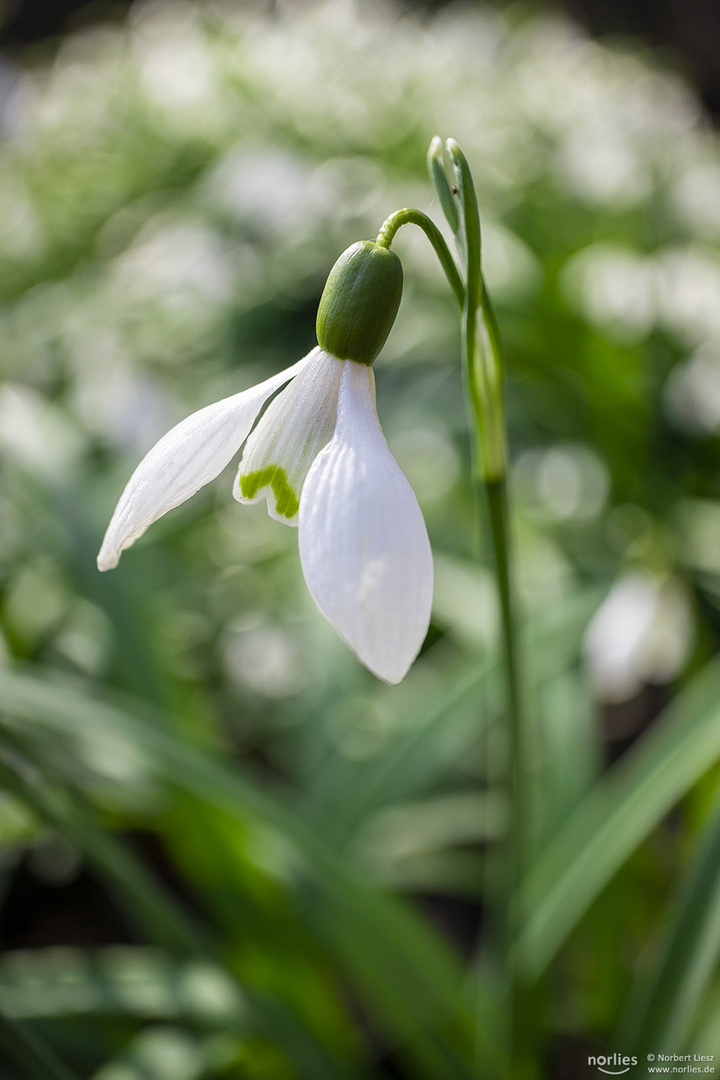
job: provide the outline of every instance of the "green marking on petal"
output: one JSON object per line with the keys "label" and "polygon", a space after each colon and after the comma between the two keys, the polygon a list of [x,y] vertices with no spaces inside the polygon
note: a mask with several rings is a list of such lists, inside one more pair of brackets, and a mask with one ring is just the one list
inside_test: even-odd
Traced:
{"label": "green marking on petal", "polygon": [[241,494],[244,498],[253,499],[261,488],[271,486],[275,499],[275,506],[277,513],[286,518],[291,519],[297,515],[299,508],[299,500],[289,483],[285,470],[281,466],[271,465],[262,469],[240,476],[239,481]]}

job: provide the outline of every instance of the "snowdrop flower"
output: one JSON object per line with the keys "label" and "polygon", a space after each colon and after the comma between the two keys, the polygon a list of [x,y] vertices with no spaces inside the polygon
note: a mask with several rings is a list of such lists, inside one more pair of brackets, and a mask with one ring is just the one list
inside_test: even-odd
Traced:
{"label": "snowdrop flower", "polygon": [[[400,683],[418,653],[429,625],[433,583],[432,557],[424,521],[413,491],[386,444],[376,413],[372,364],[392,328],[402,292],[402,269],[398,257],[387,248],[368,241],[351,246],[334,265],[322,296],[317,321],[318,346],[301,361],[256,386],[201,409],[178,424],[153,447],[134,472],[117,505],[98,556],[99,570],[115,568],[122,553],[156,520],[215,478],[245,443],[233,494],[240,502],[251,503],[266,498],[270,515],[279,521],[298,526],[300,558],[307,585],[320,610],[366,667],[389,684]],[[256,426],[255,421],[266,401],[280,390]]]}

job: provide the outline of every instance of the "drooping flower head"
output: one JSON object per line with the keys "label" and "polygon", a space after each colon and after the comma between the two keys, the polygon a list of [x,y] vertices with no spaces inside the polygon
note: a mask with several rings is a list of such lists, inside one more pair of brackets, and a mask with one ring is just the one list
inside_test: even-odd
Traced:
{"label": "drooping flower head", "polygon": [[[424,521],[414,493],[388,447],[376,416],[373,364],[393,325],[403,291],[400,259],[387,247],[367,240],[348,248],[333,267],[322,296],[317,317],[318,346],[298,363],[262,383],[193,413],[170,431],[150,450],[130,479],[112,516],[98,558],[99,570],[116,567],[120,556],[152,523],[215,478],[245,443],[233,495],[246,504],[265,498],[272,518],[298,527],[301,564],[307,585],[318,607],[365,666],[392,685],[401,681],[420,649],[429,624],[433,582],[432,558]],[[277,393],[258,423],[254,425],[265,402]]]}

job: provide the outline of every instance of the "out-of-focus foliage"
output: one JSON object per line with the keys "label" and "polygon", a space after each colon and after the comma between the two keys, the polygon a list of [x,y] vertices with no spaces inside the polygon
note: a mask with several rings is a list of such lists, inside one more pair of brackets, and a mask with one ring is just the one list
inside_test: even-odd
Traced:
{"label": "out-of-focus foliage", "polygon": [[[94,553],[123,484],[146,449],[178,418],[292,363],[314,345],[314,315],[326,273],[342,249],[376,233],[390,211],[413,204],[441,219],[423,169],[433,134],[456,137],[473,166],[483,218],[484,265],[506,344],[516,523],[537,749],[537,868],[528,888],[527,968],[555,963],[544,1051],[553,1062],[572,1044],[607,1047],[640,956],[653,953],[671,884],[708,812],[718,747],[717,675],[707,675],[603,783],[602,703],[612,757],[671,691],[715,650],[720,600],[720,146],[689,88],[638,50],[594,44],[558,18],[459,6],[422,22],[383,3],[287,4],[270,16],[259,4],[174,2],[136,4],[125,26],[96,28],[61,41],[54,56],[7,73],[0,158],[0,526],[2,777],[0,832],[9,955],[0,967],[8,1078],[64,1075],[60,1062],[94,1080],[383,1076],[384,1061],[408,1078],[470,1077],[478,987],[464,976],[477,910],[494,892],[493,843],[503,836],[494,594],[471,493],[454,302],[427,242],[405,229],[395,242],[408,282],[399,319],[377,367],[379,411],[390,445],[419,495],[436,557],[434,621],[425,651],[401,688],[382,687],[358,665],[312,607],[299,572],[296,533],[231,500],[229,473],[153,528],[108,576],[96,573]],[[720,1053],[713,969],[677,973],[700,988],[673,1029],[673,1046]],[[21,878],[50,909],[88,877],[109,899],[106,919],[17,920]],[[483,1075],[496,1077],[492,980],[481,978]],[[451,907],[455,919],[427,920],[381,886]],[[680,830],[652,831],[689,790]]]}

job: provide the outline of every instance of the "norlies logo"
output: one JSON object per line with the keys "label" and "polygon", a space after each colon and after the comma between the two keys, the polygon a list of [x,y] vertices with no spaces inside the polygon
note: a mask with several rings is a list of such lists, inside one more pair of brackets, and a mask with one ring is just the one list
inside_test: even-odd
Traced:
{"label": "norlies logo", "polygon": [[588,1064],[597,1067],[599,1071],[608,1075],[622,1075],[628,1072],[632,1066],[637,1065],[638,1061],[636,1056],[623,1055],[619,1053],[615,1053],[611,1055],[588,1056]]}

